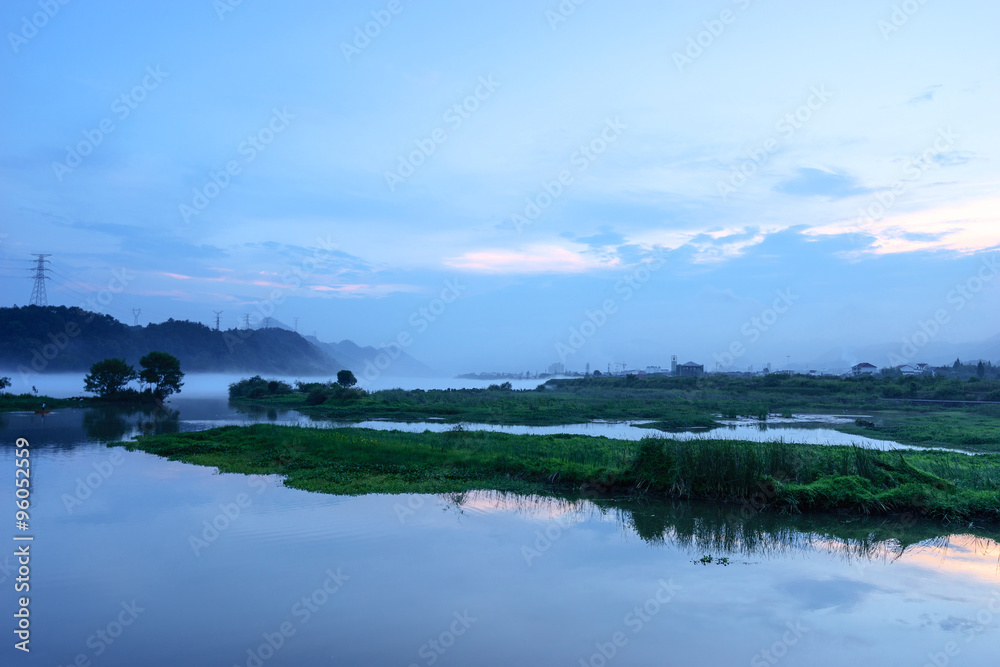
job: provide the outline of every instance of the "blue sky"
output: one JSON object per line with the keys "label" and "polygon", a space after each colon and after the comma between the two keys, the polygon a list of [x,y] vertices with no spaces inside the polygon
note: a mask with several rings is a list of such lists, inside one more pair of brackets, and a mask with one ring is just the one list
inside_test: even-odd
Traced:
{"label": "blue sky", "polygon": [[[355,2],[187,0],[157,4],[10,0],[0,10],[3,153],[0,157],[0,296],[6,305],[28,302],[30,253],[53,253],[49,302],[76,305],[107,290],[100,308],[128,322],[137,307],[144,322],[176,318],[212,323],[219,309],[225,326],[264,311],[319,338],[381,345],[409,333],[408,352],[443,371],[536,370],[562,358],[569,367],[668,364],[671,353],[712,366],[803,363],[877,343],[901,345],[943,310],[946,316],[927,345],[977,342],[998,334],[999,279],[993,266],[1000,243],[996,111],[1000,97],[1000,52],[994,44],[1000,6],[970,1],[797,3],[786,1],[652,2]],[[124,290],[110,291],[116,270],[126,277]],[[744,347],[730,365],[725,355],[735,343]]]}

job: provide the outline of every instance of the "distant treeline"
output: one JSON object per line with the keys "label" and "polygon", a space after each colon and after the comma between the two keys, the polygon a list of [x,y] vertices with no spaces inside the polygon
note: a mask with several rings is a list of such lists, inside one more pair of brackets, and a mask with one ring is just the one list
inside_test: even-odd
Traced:
{"label": "distant treeline", "polygon": [[164,351],[178,358],[186,372],[259,372],[288,375],[330,375],[344,366],[295,332],[275,328],[217,331],[197,322],[174,320],[139,327],[126,325],[110,316],[72,307],[53,306],[47,307],[25,306],[16,308],[0,308],[0,367],[24,374],[48,372],[76,372],[88,370],[93,363],[106,358],[120,358],[134,365],[144,355],[154,350]]}

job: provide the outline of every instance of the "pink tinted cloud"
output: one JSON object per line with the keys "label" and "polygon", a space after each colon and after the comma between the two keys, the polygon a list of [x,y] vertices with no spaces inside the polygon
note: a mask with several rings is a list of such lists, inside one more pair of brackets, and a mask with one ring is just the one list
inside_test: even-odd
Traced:
{"label": "pink tinted cloud", "polygon": [[604,260],[598,259],[557,246],[537,246],[527,250],[517,251],[495,249],[468,252],[456,257],[446,258],[442,261],[448,267],[476,272],[522,274],[547,273],[580,273],[594,269],[610,268],[620,264],[618,259]]}

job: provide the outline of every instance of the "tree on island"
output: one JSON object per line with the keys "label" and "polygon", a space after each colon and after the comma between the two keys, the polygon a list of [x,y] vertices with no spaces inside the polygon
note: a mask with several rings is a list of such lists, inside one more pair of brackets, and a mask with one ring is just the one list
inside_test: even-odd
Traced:
{"label": "tree on island", "polygon": [[344,369],[346,370],[340,370],[337,374],[337,383],[342,387],[346,389],[354,386],[357,384],[357,380],[352,371]]}
{"label": "tree on island", "polygon": [[184,374],[181,370],[179,360],[171,354],[165,352],[153,351],[142,357],[139,363],[143,370],[137,375],[142,382],[153,385],[153,394],[158,400],[163,400],[173,393],[180,393]]}
{"label": "tree on island", "polygon": [[120,358],[110,358],[95,363],[91,366],[89,374],[84,378],[85,390],[97,394],[101,397],[109,397],[123,392],[127,384],[138,377],[135,369]]}
{"label": "tree on island", "polygon": [[0,377],[0,392],[1,392],[11,386],[11,381],[10,377],[3,376],[5,377]]}

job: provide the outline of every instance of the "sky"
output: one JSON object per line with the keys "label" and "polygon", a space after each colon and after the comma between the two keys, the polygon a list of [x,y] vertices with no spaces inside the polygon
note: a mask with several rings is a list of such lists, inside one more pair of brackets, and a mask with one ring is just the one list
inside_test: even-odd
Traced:
{"label": "sky", "polygon": [[672,355],[724,370],[890,360],[859,358],[866,345],[892,344],[898,363],[922,362],[934,350],[991,339],[1000,333],[1000,171],[998,3],[967,0],[801,2],[732,0],[699,3],[591,0],[479,2],[192,0],[158,3],[7,0],[0,8],[0,137],[0,304],[25,305],[32,294],[32,253],[50,253],[49,304],[83,305],[131,323],[186,319],[229,327],[270,316],[324,340],[398,346],[443,373],[541,370],[558,361],[569,369],[668,366]]}

